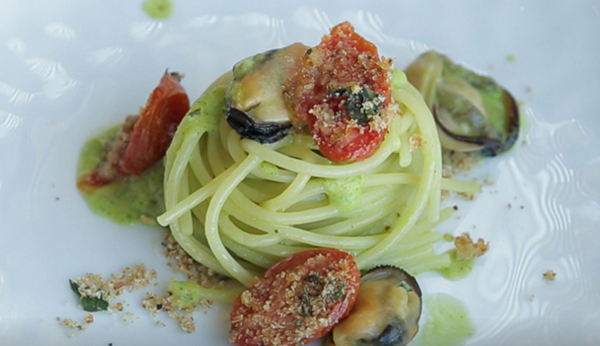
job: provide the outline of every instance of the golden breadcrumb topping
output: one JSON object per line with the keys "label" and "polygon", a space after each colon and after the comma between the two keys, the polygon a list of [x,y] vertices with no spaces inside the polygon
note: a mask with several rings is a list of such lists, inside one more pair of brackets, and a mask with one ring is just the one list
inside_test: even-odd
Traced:
{"label": "golden breadcrumb topping", "polygon": [[548,281],[552,281],[555,280],[557,274],[552,270],[548,270],[543,274],[543,278]]}
{"label": "golden breadcrumb topping", "polygon": [[[248,340],[249,344],[256,345],[298,345],[303,344],[303,340],[313,335],[316,331],[335,324],[338,320],[330,320],[330,309],[332,305],[337,303],[353,293],[353,289],[346,289],[345,283],[351,281],[349,274],[352,263],[347,259],[336,261],[335,268],[329,268],[326,274],[314,269],[330,263],[328,255],[320,255],[310,258],[301,266],[294,271],[283,271],[274,277],[272,281],[258,280],[241,294],[241,307],[236,315],[231,315],[232,327],[229,338],[231,342],[241,339]],[[281,290],[273,290],[268,287],[281,287]]]}
{"label": "golden breadcrumb topping", "polygon": [[454,244],[456,248],[456,255],[458,259],[465,260],[473,258],[482,256],[487,252],[489,247],[489,243],[485,242],[481,237],[475,243],[473,241],[468,233],[463,233],[462,235],[455,237]]}

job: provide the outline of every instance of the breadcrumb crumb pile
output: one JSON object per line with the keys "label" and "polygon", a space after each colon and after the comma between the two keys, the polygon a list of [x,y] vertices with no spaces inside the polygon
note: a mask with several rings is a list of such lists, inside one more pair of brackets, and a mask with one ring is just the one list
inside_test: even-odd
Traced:
{"label": "breadcrumb crumb pile", "polygon": [[[144,264],[137,264],[131,267],[126,267],[120,272],[113,274],[106,280],[102,275],[89,273],[72,281],[78,286],[78,291],[81,297],[98,298],[109,303],[108,314],[119,314],[122,322],[126,325],[133,323],[140,318],[133,313],[124,309],[129,304],[122,300],[116,301],[118,297],[127,292],[133,292],[144,288],[150,285],[157,286],[157,274],[155,270],[147,269]],[[184,274],[187,280],[208,288],[227,288],[232,282],[221,275],[214,272],[191,258],[175,240],[169,231],[162,242],[165,257],[170,261],[166,264],[173,269],[175,273]],[[170,299],[170,293],[158,294],[151,292],[147,292],[141,302],[141,306],[146,309],[151,317],[157,318],[160,312],[164,312],[168,317],[172,319],[186,332],[191,333],[195,331],[195,323],[192,313],[199,308],[211,307],[212,301],[203,301],[199,305],[182,310],[172,306]],[[80,322],[72,318],[64,318],[56,317],[59,324],[73,331],[84,331],[94,320],[93,314],[87,313]],[[166,323],[157,319],[156,326],[165,327]],[[71,331],[68,336],[76,336]]]}
{"label": "breadcrumb crumb pile", "polygon": [[456,255],[457,259],[466,260],[484,255],[488,251],[489,247],[489,243],[485,242],[481,237],[475,242],[473,241],[468,233],[463,233],[454,239],[454,244],[456,248]]}
{"label": "breadcrumb crumb pile", "polygon": [[552,270],[548,270],[543,274],[543,278],[548,281],[551,281],[555,280],[557,274]]}

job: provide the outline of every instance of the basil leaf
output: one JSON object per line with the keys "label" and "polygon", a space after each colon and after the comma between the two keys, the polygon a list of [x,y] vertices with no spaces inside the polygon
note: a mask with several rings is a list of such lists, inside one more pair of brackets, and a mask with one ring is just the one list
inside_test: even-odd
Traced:
{"label": "basil leaf", "polygon": [[104,311],[108,309],[109,303],[106,301],[100,298],[90,297],[84,297],[80,299],[80,302],[83,309],[88,312]]}
{"label": "basil leaf", "polygon": [[95,297],[86,297],[82,296],[79,290],[79,285],[75,282],[69,279],[70,286],[72,291],[76,294],[83,309],[88,312],[104,311],[108,309],[109,303],[103,299]]}

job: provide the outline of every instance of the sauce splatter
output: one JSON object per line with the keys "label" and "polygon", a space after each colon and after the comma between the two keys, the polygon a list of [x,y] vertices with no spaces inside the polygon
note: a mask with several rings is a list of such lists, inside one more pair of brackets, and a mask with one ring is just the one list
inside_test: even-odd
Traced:
{"label": "sauce splatter", "polygon": [[[164,212],[163,195],[163,184],[164,168],[161,160],[140,176],[133,176],[99,187],[84,185],[79,186],[82,195],[91,209],[96,213],[111,220],[117,224],[130,225],[140,222],[152,224],[155,217]],[[112,139],[121,126],[117,126],[86,142],[81,152],[77,171],[78,181],[95,170],[98,164],[106,156],[106,148],[104,144]]]}
{"label": "sauce splatter", "polygon": [[171,16],[174,6],[173,2],[169,0],[145,0],[143,3],[143,9],[151,18],[159,20],[166,19]]}
{"label": "sauce splatter", "polygon": [[462,344],[466,339],[474,334],[475,328],[471,320],[466,307],[460,300],[445,294],[435,294],[425,298],[424,302],[427,309],[426,320],[420,332],[418,343],[421,346],[456,346]]}

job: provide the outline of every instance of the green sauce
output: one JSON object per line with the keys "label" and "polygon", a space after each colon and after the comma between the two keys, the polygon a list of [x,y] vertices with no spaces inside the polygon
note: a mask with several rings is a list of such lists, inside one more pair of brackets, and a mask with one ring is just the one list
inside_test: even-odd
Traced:
{"label": "green sauce", "polygon": [[465,260],[456,258],[456,249],[448,251],[451,261],[449,266],[438,270],[443,276],[451,280],[458,280],[463,278],[467,276],[471,271],[475,263],[475,259],[473,258]]}
{"label": "green sauce", "polygon": [[274,176],[278,174],[279,170],[280,169],[276,166],[268,162],[264,162],[264,161],[259,164],[259,170],[264,174],[270,176]]}
{"label": "green sauce", "polygon": [[363,190],[363,186],[364,180],[362,175],[353,177],[336,179],[322,179],[322,183],[329,201],[338,209],[343,212],[351,211],[357,207],[360,203]]}
{"label": "green sauce", "polygon": [[220,119],[224,116],[226,109],[226,93],[228,88],[228,84],[222,84],[211,88],[208,90],[192,104],[187,115],[182,121],[177,132],[177,133],[181,132],[184,136],[187,131],[210,132],[218,131]]}
{"label": "green sauce", "polygon": [[419,333],[418,339],[418,344],[422,346],[454,346],[462,344],[466,339],[474,334],[475,328],[471,320],[465,305],[457,299],[445,294],[437,294],[428,296],[423,300],[427,310],[425,321]]}
{"label": "green sauce", "polygon": [[165,19],[171,16],[174,6],[171,0],[145,0],[143,3],[143,9],[151,18],[160,20]]}
{"label": "green sauce", "polygon": [[[161,161],[138,177],[131,177],[97,188],[92,187],[80,189],[83,197],[94,212],[119,224],[130,225],[140,222],[153,223],[155,218],[164,211],[163,197],[163,180],[164,168]],[[78,180],[95,169],[106,153],[104,144],[112,139],[121,126],[117,126],[106,131],[98,136],[87,141],[81,151],[77,171]]]}

